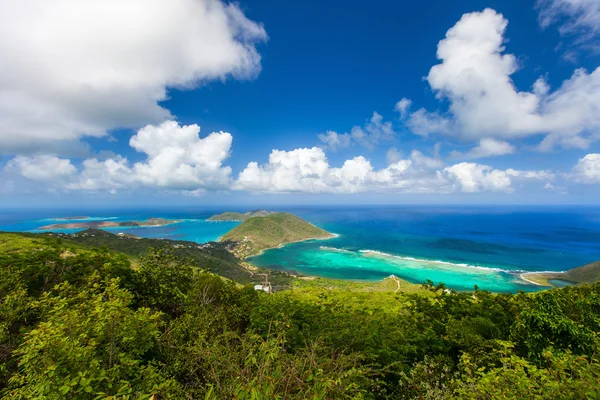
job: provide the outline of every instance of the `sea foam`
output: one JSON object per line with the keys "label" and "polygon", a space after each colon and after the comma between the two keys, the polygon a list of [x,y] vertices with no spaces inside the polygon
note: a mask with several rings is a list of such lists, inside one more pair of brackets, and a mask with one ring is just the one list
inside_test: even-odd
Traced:
{"label": "sea foam", "polygon": [[367,255],[371,255],[389,258],[422,263],[443,265],[488,271],[502,272],[512,274],[521,273],[526,271],[520,270],[511,270],[494,267],[489,267],[474,265],[463,263],[454,263],[446,261],[438,260],[433,260],[423,259],[406,256],[402,256],[394,255],[376,250],[366,249],[364,250],[359,250],[359,254],[360,253]]}

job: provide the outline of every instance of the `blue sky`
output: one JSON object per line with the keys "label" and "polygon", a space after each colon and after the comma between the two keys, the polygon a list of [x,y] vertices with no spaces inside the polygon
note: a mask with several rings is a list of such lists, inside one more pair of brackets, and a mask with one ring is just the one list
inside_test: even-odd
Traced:
{"label": "blue sky", "polygon": [[0,70],[6,79],[0,79],[0,205],[84,204],[196,204],[421,203],[594,204],[600,192],[600,8],[596,0],[368,2],[348,1],[305,2],[253,1],[226,3],[215,0],[133,1],[125,8],[117,1],[106,1],[102,6],[86,1],[59,0],[50,7],[40,0],[28,0],[18,3],[0,0]]}

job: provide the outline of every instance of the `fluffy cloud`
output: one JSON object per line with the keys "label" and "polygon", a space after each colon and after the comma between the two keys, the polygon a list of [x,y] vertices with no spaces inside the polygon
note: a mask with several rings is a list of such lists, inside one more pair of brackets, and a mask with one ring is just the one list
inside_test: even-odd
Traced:
{"label": "fluffy cloud", "polygon": [[148,157],[146,161],[134,164],[133,171],[138,181],[147,186],[183,189],[210,188],[221,188],[228,186],[231,168],[227,166],[223,167],[222,163],[229,157],[232,140],[231,134],[224,132],[213,132],[203,139],[199,138],[200,128],[197,124],[179,127],[176,121],[169,121],[157,126],[149,125],[141,129],[130,139],[130,146],[140,152],[145,153]]}
{"label": "fluffy cloud", "polygon": [[444,173],[453,181],[459,186],[462,192],[471,193],[485,191],[493,191],[508,192],[512,191],[510,178],[504,171],[498,170],[486,165],[482,165],[474,163],[463,162],[444,169]]}
{"label": "fluffy cloud", "polygon": [[222,164],[229,156],[233,137],[227,132],[214,132],[203,138],[199,137],[200,127],[196,125],[180,126],[174,121],[167,121],[158,126],[148,125],[141,129],[130,140],[131,147],[147,156],[145,160],[131,164],[125,157],[117,156],[103,160],[95,158],[83,160],[79,174],[69,160],[52,156],[16,157],[8,163],[6,170],[15,170],[28,179],[50,183],[58,181],[61,187],[74,190],[105,190],[112,191],[143,186],[177,190],[192,191],[227,188],[230,183],[231,168]]}
{"label": "fluffy cloud", "polygon": [[511,178],[523,180],[553,180],[555,176],[549,171],[519,170],[512,169],[502,170],[495,169],[491,166],[467,162],[463,162],[446,168],[443,171],[446,177],[452,181],[462,192],[471,193],[487,191],[500,192],[511,192],[513,191]]}
{"label": "fluffy cloud", "polygon": [[327,131],[326,133],[317,135],[320,142],[323,143],[324,147],[332,150],[347,147],[354,143],[372,150],[379,143],[391,140],[395,136],[395,132],[390,121],[384,121],[382,115],[374,111],[372,116],[364,126],[365,127],[354,126],[349,133],[338,134],[336,131]]}
{"label": "fluffy cloud", "polygon": [[233,185],[233,189],[257,192],[288,193],[293,192],[316,193],[353,193],[367,191],[388,191],[402,193],[448,193],[458,191],[469,193],[487,191],[512,192],[512,179],[550,179],[551,173],[544,171],[499,170],[486,165],[465,162],[441,169],[442,163],[436,158],[427,157],[417,151],[411,152],[411,159],[398,159],[399,154],[395,152],[388,167],[376,170],[367,159],[361,156],[346,161],[338,168],[330,166],[323,150],[315,147],[298,149],[287,151],[274,150],[270,155],[268,163],[262,166],[253,161],[241,172]]}
{"label": "fluffy cloud", "polygon": [[32,157],[18,156],[13,159],[7,164],[6,169],[15,171],[26,178],[36,181],[46,182],[59,181],[64,180],[75,175],[77,171],[76,167],[71,164],[70,160],[58,158],[53,156],[42,155]]}
{"label": "fluffy cloud", "polygon": [[588,184],[600,184],[600,154],[592,153],[593,154],[588,154],[579,160],[573,169],[572,175],[576,181],[581,183]]}
{"label": "fluffy cloud", "polygon": [[508,21],[492,9],[487,9],[482,12],[466,14],[447,33],[445,38],[438,43],[437,56],[441,63],[432,67],[427,77],[427,81],[439,99],[447,99],[450,103],[449,113],[445,115],[420,109],[406,117],[406,123],[415,134],[426,135],[432,133],[448,134],[478,141],[483,138],[502,139],[520,138],[535,135],[547,135],[541,145],[541,149],[545,150],[557,145],[567,147],[584,148],[600,136],[600,67],[591,73],[582,69],[578,70],[556,90],[552,92],[543,78],[535,82],[531,91],[518,91],[510,77],[519,68],[515,55],[504,53],[504,34]]}
{"label": "fluffy cloud", "polygon": [[542,27],[545,28],[554,23],[561,23],[559,30],[561,34],[566,36],[575,35],[579,36],[575,41],[581,44],[592,40],[591,46],[595,47],[600,46],[598,39],[600,36],[600,3],[596,0],[537,0],[537,7],[539,10],[539,22]]}
{"label": "fluffy cloud", "polygon": [[515,152],[515,147],[508,142],[490,138],[483,138],[479,141],[479,145],[464,153],[457,152],[453,152],[452,156],[456,158],[464,158],[473,159],[512,154]]}
{"label": "fluffy cloud", "polygon": [[158,103],[168,98],[168,88],[190,88],[212,79],[224,79],[228,76],[242,79],[254,77],[260,70],[260,57],[254,45],[268,38],[262,26],[246,18],[236,4],[225,4],[219,0],[132,0],[128,1],[58,0],[50,2],[39,0],[2,1],[0,5],[0,76],[0,153],[47,150],[53,141],[60,141],[62,146],[83,136],[103,136],[109,130],[121,127],[135,127],[172,118],[170,112]]}
{"label": "fluffy cloud", "polygon": [[262,166],[255,162],[251,162],[240,174],[233,186],[234,189],[261,192],[296,192],[319,193],[352,193],[370,190],[377,191],[387,189],[392,189],[403,192],[420,192],[443,191],[446,183],[436,175],[426,176],[412,168],[413,164],[412,160],[399,160],[392,163],[383,169],[375,170],[369,161],[361,156],[348,160],[339,168],[334,168],[330,166],[323,150],[315,147],[285,151],[275,150],[271,153],[268,163]]}

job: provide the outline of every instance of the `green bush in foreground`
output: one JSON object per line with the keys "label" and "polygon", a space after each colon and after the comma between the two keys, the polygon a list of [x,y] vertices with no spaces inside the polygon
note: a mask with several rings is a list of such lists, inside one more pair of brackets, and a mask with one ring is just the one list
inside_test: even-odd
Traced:
{"label": "green bush in foreground", "polygon": [[477,290],[467,293],[448,292],[443,286],[427,286],[422,293],[372,293],[358,296],[350,290],[335,291],[305,283],[301,292],[289,291],[268,295],[236,284],[200,269],[191,260],[182,260],[165,251],[151,251],[132,268],[127,257],[109,252],[70,248],[67,244],[55,242],[26,247],[23,251],[0,252],[0,394],[7,399],[431,399],[563,399],[599,398],[600,363],[598,352],[600,325],[600,284],[551,290],[533,294],[499,295]]}

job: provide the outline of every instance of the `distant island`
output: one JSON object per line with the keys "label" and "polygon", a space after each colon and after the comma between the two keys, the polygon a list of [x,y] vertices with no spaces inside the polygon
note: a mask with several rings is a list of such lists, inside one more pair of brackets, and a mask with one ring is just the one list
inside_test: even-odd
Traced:
{"label": "distant island", "polygon": [[280,246],[284,244],[289,243],[313,239],[328,239],[336,236],[290,213],[277,212],[275,213],[268,213],[263,216],[253,216],[245,219],[244,222],[231,230],[220,238],[220,242],[230,242],[229,250],[240,258],[244,258],[258,254],[264,250]]}
{"label": "distant island", "polygon": [[530,272],[521,274],[520,277],[526,281],[543,286],[564,286],[570,284],[577,284],[592,283],[600,280],[600,261],[596,261],[564,272]]}
{"label": "distant island", "polygon": [[83,220],[91,218],[88,216],[67,216],[69,217],[64,217],[54,218],[54,220],[60,221],[79,220]]}
{"label": "distant island", "polygon": [[225,212],[221,214],[215,215],[207,219],[210,221],[238,221],[242,222],[249,218],[256,217],[263,217],[270,214],[270,212],[263,210],[255,210],[244,213],[234,212]]}
{"label": "distant island", "polygon": [[155,227],[167,225],[175,223],[182,222],[182,220],[171,220],[160,218],[150,218],[143,221],[90,221],[82,222],[62,223],[46,225],[36,229],[41,230],[71,229],[104,228],[121,227]]}

